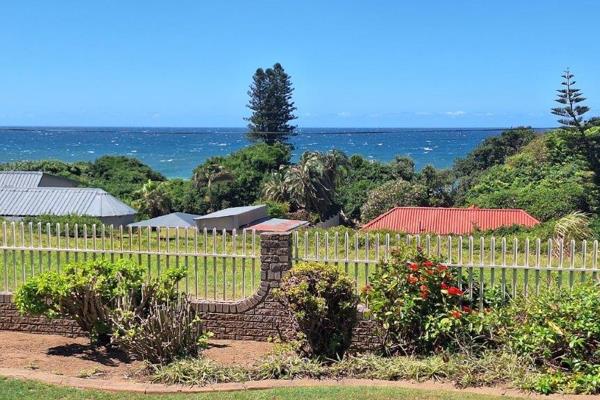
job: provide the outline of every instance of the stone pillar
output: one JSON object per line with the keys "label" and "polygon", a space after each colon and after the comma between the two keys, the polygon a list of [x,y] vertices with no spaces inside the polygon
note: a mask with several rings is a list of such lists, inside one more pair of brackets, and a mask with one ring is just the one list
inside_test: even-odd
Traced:
{"label": "stone pillar", "polygon": [[264,282],[268,283],[269,288],[278,287],[283,273],[291,268],[292,254],[292,248],[291,233],[263,233],[259,236],[261,237],[261,283]]}

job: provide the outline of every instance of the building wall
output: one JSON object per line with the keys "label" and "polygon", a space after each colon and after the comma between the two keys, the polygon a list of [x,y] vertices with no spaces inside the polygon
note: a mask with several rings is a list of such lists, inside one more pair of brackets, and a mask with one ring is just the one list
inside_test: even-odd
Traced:
{"label": "building wall", "polygon": [[98,218],[102,221],[102,223],[108,226],[112,225],[116,227],[121,226],[125,226],[135,221],[135,215],[126,215],[122,216],[102,217]]}
{"label": "building wall", "polygon": [[65,178],[58,176],[43,174],[41,179],[37,187],[76,187],[79,185],[75,181]]}

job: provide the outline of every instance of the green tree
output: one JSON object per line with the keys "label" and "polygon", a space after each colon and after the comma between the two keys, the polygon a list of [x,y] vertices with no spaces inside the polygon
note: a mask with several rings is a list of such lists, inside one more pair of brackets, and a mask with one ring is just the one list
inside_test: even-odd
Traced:
{"label": "green tree", "polygon": [[138,198],[133,203],[140,214],[146,215],[151,218],[167,214],[172,211],[172,205],[171,200],[168,194],[163,188],[162,183],[148,180],[136,194]]}
{"label": "green tree", "polygon": [[337,201],[337,190],[342,177],[346,172],[346,167],[348,163],[347,157],[340,151],[331,151],[326,153],[314,152],[305,152],[299,162],[286,170],[283,182],[285,186],[289,200],[297,209],[302,209],[318,214],[322,220],[340,210]]}
{"label": "green tree", "polygon": [[[261,189],[263,182],[274,172],[288,165],[291,155],[289,147],[283,144],[268,145],[264,143],[257,143],[223,157],[213,157],[195,168],[193,181],[198,198],[202,199],[199,213],[207,212],[209,208],[218,209],[234,206],[241,206],[253,204],[261,197]],[[206,174],[210,174],[215,165],[223,167],[233,179],[220,180],[217,184],[211,184],[210,193],[207,193],[207,183]],[[206,200],[210,198],[210,205]]]}
{"label": "green tree", "polygon": [[430,165],[426,165],[419,173],[415,182],[424,186],[427,193],[427,206],[436,207],[448,207],[453,205],[453,196],[454,192],[453,181],[449,170],[443,169],[439,170]]}
{"label": "green tree", "polygon": [[233,181],[234,177],[232,173],[224,166],[215,161],[206,164],[195,172],[194,177],[194,181],[198,187],[204,187],[205,191],[205,200],[209,206],[208,212],[216,211],[216,204],[213,189],[213,185]]}
{"label": "green tree", "polygon": [[289,137],[295,135],[296,126],[290,124],[291,121],[297,118],[294,114],[296,108],[292,97],[294,89],[290,77],[278,62],[273,67],[265,70],[258,68],[253,77],[253,81],[248,92],[250,99],[247,107],[252,110],[252,115],[246,119],[249,123],[247,136],[252,141],[259,141],[270,144],[287,142]]}
{"label": "green tree", "polygon": [[558,94],[556,101],[562,106],[550,109],[553,114],[559,117],[558,122],[566,129],[575,130],[584,135],[586,125],[582,116],[590,110],[586,105],[579,104],[586,100],[583,96],[581,90],[574,87],[576,82],[573,80],[574,76],[567,68],[562,75],[563,81],[561,84],[563,87],[557,90]]}
{"label": "green tree", "polygon": [[395,207],[402,206],[420,206],[427,205],[427,188],[421,184],[408,182],[401,179],[390,181],[370,191],[366,201],[361,210],[361,218],[363,222],[367,222]]}

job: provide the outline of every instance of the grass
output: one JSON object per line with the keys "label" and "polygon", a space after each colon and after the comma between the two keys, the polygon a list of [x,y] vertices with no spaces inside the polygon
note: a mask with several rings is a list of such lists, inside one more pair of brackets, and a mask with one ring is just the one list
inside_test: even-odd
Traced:
{"label": "grass", "polygon": [[[59,236],[44,234],[41,227],[8,223],[0,228],[0,244],[22,248],[18,250],[3,249],[0,254],[0,291],[13,291],[31,276],[50,269],[57,270],[66,264],[96,257],[129,258],[146,267],[149,275],[156,275],[169,266],[184,265],[188,270],[187,278],[181,283],[181,289],[199,298],[232,300],[247,297],[255,291],[260,281],[260,235],[238,233],[235,238],[231,233],[213,232],[199,232],[183,229],[139,230],[99,228],[93,238],[93,228],[88,227],[86,237],[74,237],[72,228],[68,233],[63,226]],[[592,267],[598,254],[591,241],[585,250],[578,244],[574,252],[565,252],[562,259],[548,250],[547,240],[538,242],[531,240],[527,249],[523,239],[517,242],[509,238],[504,245],[501,239],[496,239],[492,255],[491,239],[487,237],[481,242],[480,238],[463,238],[461,246],[458,237],[430,237],[423,236],[419,243],[427,253],[440,258],[446,263],[463,265],[461,271],[469,281],[482,282],[487,286],[501,286],[509,293],[537,292],[555,281],[568,288],[588,279],[598,277],[597,273],[581,272],[581,266]],[[311,229],[300,232],[293,242],[294,256],[303,259],[317,259],[336,264],[355,280],[357,292],[364,286],[377,267],[373,260],[384,258],[397,243],[407,241],[404,235],[369,234],[338,228],[328,231]],[[539,265],[540,269],[510,268],[514,265]],[[493,269],[480,267],[481,262],[500,266]],[[43,250],[48,247],[58,248],[62,251]],[[544,269],[550,264],[553,269]]]}
{"label": "grass", "polygon": [[460,392],[389,388],[355,387],[341,387],[343,386],[277,389],[254,391],[229,392],[198,394],[180,394],[152,395],[128,393],[113,393],[60,387],[42,384],[37,382],[0,378],[0,400],[8,399],[33,400],[43,399],[48,400],[109,400],[126,399],[137,400],[146,399],[179,400],[275,400],[283,399],[290,400],[327,400],[350,399],[381,400],[390,399],[457,400],[461,399],[470,400],[480,399],[484,400],[505,399],[512,399],[505,396],[495,396]]}

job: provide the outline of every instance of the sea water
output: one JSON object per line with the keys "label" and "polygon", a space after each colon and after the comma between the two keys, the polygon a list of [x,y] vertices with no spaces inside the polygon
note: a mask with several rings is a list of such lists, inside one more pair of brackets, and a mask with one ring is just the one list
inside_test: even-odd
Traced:
{"label": "sea water", "polygon": [[[169,177],[190,177],[194,168],[211,156],[226,155],[249,144],[243,128],[142,128],[10,127],[0,128],[0,162],[28,160],[55,159],[69,162],[95,159],[103,155],[125,155],[137,158]],[[294,161],[305,151],[323,151],[338,149],[350,155],[359,154],[372,160],[389,161],[398,156],[407,156],[412,158],[419,169],[428,164],[441,168],[450,166],[456,158],[464,156],[487,137],[500,134],[503,129],[443,128],[439,129],[379,128],[305,128],[299,130],[297,135],[290,139],[294,147],[293,156]]]}

